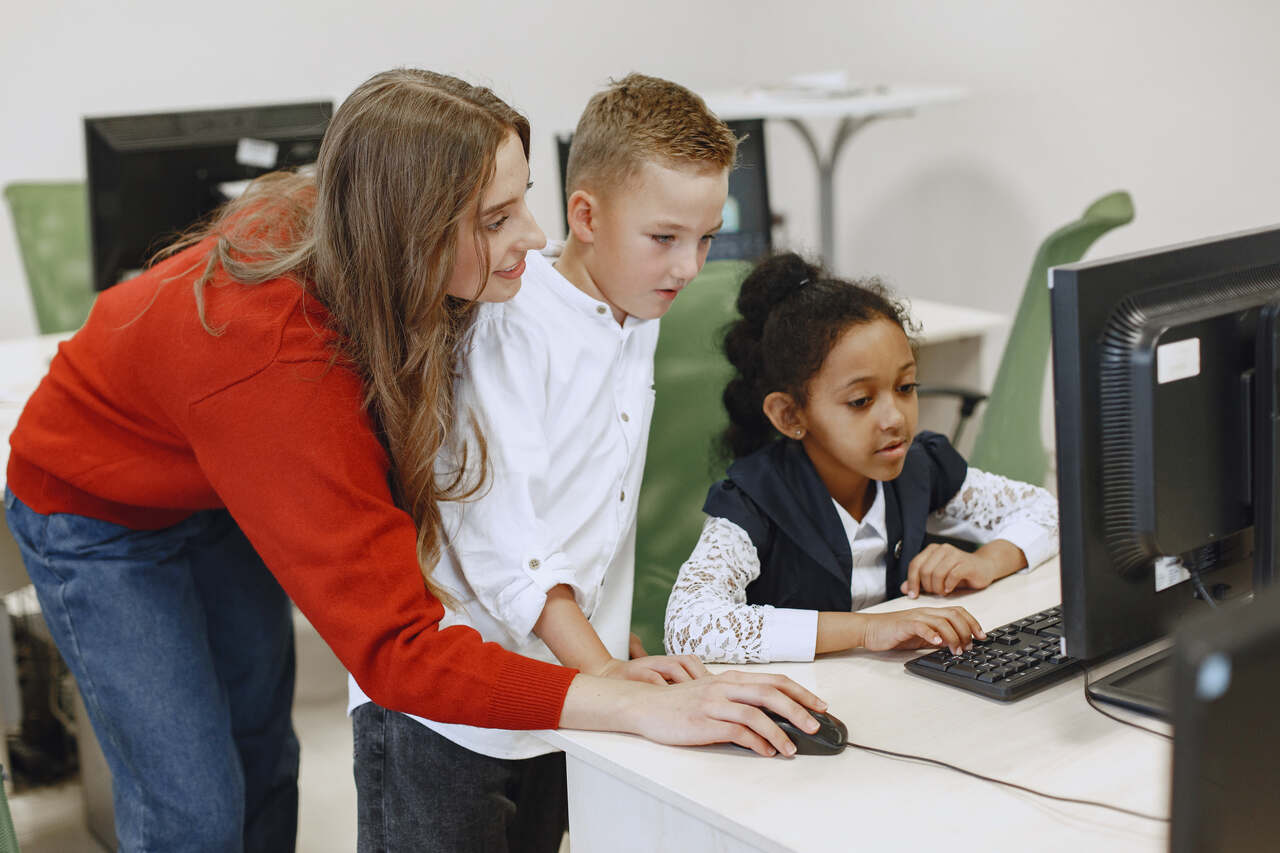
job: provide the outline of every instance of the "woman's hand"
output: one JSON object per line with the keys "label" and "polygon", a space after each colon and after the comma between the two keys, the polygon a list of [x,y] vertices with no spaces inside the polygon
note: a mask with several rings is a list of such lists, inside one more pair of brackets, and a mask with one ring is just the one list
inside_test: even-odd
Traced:
{"label": "woman's hand", "polygon": [[699,745],[723,742],[738,744],[766,756],[796,753],[792,742],[762,709],[774,710],[805,731],[817,731],[817,723],[805,709],[826,710],[826,703],[801,686],[781,675],[731,671],[663,687],[578,674],[570,685],[560,722],[561,728],[621,731],[638,734],[659,743],[674,745]]}
{"label": "woman's hand", "polygon": [[627,680],[640,681],[661,685],[680,683],[709,676],[709,672],[697,657],[690,655],[676,656],[647,656],[625,661],[612,658],[589,673],[597,676]]}
{"label": "woman's hand", "polygon": [[946,647],[957,654],[972,646],[972,637],[985,640],[986,636],[977,620],[963,607],[947,607],[935,608],[923,607],[888,613],[861,613],[865,623],[862,646],[869,650],[914,649],[928,647]]}
{"label": "woman's hand", "polygon": [[947,596],[959,588],[984,589],[996,580],[1026,566],[1026,560],[1021,550],[1005,540],[996,540],[971,553],[967,552],[948,544],[929,544],[909,564],[907,578],[899,588],[902,593],[914,599],[922,592]]}

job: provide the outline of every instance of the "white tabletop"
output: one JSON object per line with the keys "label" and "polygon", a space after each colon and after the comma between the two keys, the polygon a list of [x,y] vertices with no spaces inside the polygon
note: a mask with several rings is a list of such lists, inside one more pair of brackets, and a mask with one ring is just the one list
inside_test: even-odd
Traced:
{"label": "white tabletop", "polygon": [[[1164,851],[1169,825],[1094,808],[1045,800],[942,769],[853,750],[838,755],[764,759],[733,746],[690,748],[667,747],[622,734],[558,731],[546,736],[570,756],[663,802],[756,850],[904,849],[929,850],[1011,849]],[[847,726],[852,742],[944,760],[967,769],[1056,794],[1101,801],[1156,815],[1168,815],[1171,742],[1108,720],[1085,703],[1081,675],[1008,705],[908,674],[901,664],[915,652],[846,652],[804,664],[768,664],[755,669],[784,673],[818,693]],[[1004,579],[983,592],[954,597],[990,628],[1020,618],[1059,601],[1058,570],[1055,560],[1031,572]],[[918,604],[900,597],[874,609],[893,610]],[[1103,670],[1118,668],[1137,654],[1110,662]],[[1138,718],[1143,724],[1168,731],[1162,724]],[[631,849],[646,849],[639,840]]]}
{"label": "white tabletop", "polygon": [[968,95],[965,89],[953,87],[870,86],[841,93],[825,94],[793,89],[761,88],[702,92],[706,104],[721,118],[727,120],[754,118],[864,118],[909,111],[925,105],[960,100]]}
{"label": "white tabletop", "polygon": [[911,299],[906,299],[909,316],[921,325],[921,343],[926,345],[937,344],[974,337],[981,337],[1007,326],[1010,321],[1006,316],[992,312],[923,299]]}
{"label": "white tabletop", "polygon": [[48,371],[49,364],[59,343],[69,338],[71,333],[58,333],[34,337],[0,340],[0,439],[0,485],[3,485],[9,450],[8,439],[28,398]]}

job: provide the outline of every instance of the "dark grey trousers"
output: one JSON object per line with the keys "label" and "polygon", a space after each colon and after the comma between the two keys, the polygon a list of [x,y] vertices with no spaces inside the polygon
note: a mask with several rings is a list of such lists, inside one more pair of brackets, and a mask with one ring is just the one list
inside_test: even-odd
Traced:
{"label": "dark grey trousers", "polygon": [[558,752],[525,760],[496,759],[467,750],[408,717],[369,702],[353,711],[354,769],[358,803],[358,853],[471,853],[556,853],[568,824],[564,755]]}

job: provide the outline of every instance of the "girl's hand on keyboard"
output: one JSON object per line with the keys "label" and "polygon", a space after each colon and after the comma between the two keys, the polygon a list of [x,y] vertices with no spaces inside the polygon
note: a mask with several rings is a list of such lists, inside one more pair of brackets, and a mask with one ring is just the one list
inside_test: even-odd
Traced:
{"label": "girl's hand on keyboard", "polygon": [[955,655],[972,646],[973,638],[985,639],[985,635],[976,619],[963,607],[945,607],[937,608],[924,607],[888,613],[862,613],[866,623],[862,646],[868,650],[913,649],[929,647],[937,648],[948,647]]}
{"label": "girl's hand on keyboard", "polygon": [[960,588],[983,589],[996,580],[1026,566],[1025,557],[1020,549],[1006,541],[996,540],[971,553],[967,552],[948,544],[929,544],[909,564],[907,578],[901,586],[901,592],[915,599],[922,592],[946,596]]}

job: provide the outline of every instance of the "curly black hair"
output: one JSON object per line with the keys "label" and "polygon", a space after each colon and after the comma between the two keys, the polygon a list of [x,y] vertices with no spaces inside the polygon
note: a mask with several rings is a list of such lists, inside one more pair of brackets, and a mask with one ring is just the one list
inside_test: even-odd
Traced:
{"label": "curly black hair", "polygon": [[730,421],[719,442],[722,456],[732,459],[744,457],[779,437],[763,410],[764,397],[776,390],[788,393],[803,407],[808,384],[840,337],[850,326],[886,319],[901,327],[910,340],[916,329],[904,306],[893,298],[878,278],[849,281],[838,279],[794,253],[781,253],[761,261],[743,281],[736,305],[741,318],[730,325],[723,339],[723,351],[736,372],[721,396]]}

